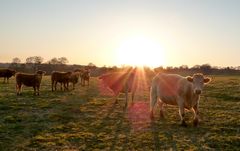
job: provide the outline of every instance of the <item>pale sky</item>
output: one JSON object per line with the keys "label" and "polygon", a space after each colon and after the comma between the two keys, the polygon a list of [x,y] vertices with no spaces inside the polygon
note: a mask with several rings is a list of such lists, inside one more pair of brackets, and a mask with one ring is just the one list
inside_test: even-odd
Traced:
{"label": "pale sky", "polygon": [[186,65],[190,66],[208,63],[214,66],[240,66],[240,0],[130,0],[24,0],[0,0],[0,62],[11,62],[14,57],[19,57],[23,63],[28,56],[42,56],[45,62],[54,57],[60,57],[64,56],[68,58],[70,64],[87,64],[91,61],[98,66],[108,66],[133,63],[129,60],[133,59],[136,64],[142,63],[146,64],[150,63],[155,66],[175,66]]}

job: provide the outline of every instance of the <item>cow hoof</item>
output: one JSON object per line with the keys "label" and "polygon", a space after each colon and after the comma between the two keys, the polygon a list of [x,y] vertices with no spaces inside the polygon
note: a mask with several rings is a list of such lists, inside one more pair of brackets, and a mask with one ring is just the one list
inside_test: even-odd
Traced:
{"label": "cow hoof", "polygon": [[194,119],[193,123],[194,127],[197,127],[199,122],[198,119]]}
{"label": "cow hoof", "polygon": [[182,121],[181,126],[183,127],[187,127],[187,125],[185,121]]}

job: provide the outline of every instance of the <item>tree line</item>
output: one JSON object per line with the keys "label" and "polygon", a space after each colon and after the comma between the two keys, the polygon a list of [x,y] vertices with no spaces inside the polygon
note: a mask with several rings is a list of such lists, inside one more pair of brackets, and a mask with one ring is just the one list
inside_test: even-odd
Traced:
{"label": "tree line", "polygon": [[[43,70],[47,72],[47,74],[50,74],[53,70],[70,71],[73,67],[73,65],[70,69],[70,67],[66,65],[69,61],[68,60],[66,57],[62,57],[58,58],[55,57],[45,62],[44,63],[44,58],[40,56],[31,56],[26,58],[25,62],[22,63],[20,59],[21,58],[16,57],[12,59],[12,61],[9,66],[9,68],[15,69],[17,71],[25,72],[29,73],[34,72],[38,70]],[[77,65],[76,65],[75,69],[76,68],[82,67]]]}
{"label": "tree line", "polygon": [[[33,56],[26,58],[26,59],[25,63],[28,64],[39,64],[43,63],[44,58],[40,56]],[[64,64],[68,63],[68,59],[66,57],[62,57],[58,58],[55,57],[53,58],[46,62],[46,63],[51,64]],[[21,62],[20,58],[16,57],[12,59],[12,64],[20,64]]]}
{"label": "tree line", "polygon": [[[67,57],[63,57],[57,58],[55,57],[45,62],[44,63],[44,59],[40,56],[32,56],[27,58],[23,64],[21,61],[18,57],[13,58],[11,63],[7,66],[18,71],[30,73],[34,72],[38,70],[43,70],[47,72],[49,75],[52,71],[56,70],[61,71],[72,71],[76,69],[82,68],[86,68],[91,69],[91,75],[94,76],[98,76],[102,74],[107,72],[120,71],[126,68],[128,68],[131,66],[125,66],[119,67],[115,66],[109,67],[104,66],[102,67],[97,67],[95,64],[91,63],[87,64],[89,65],[79,65],[75,64],[71,65],[67,65],[68,61]],[[200,65],[196,65],[192,67],[188,67],[187,65],[183,65],[178,67],[174,67],[170,66],[164,67],[160,66],[153,69],[152,69],[148,67],[144,67],[146,74],[152,75],[160,72],[169,73],[174,73],[184,75],[190,75],[194,73],[199,72],[209,75],[211,74],[216,75],[222,75],[226,74],[231,75],[240,75],[240,66],[236,67],[220,67],[212,66],[209,64],[204,64]],[[0,67],[3,67],[4,64],[0,64]]]}

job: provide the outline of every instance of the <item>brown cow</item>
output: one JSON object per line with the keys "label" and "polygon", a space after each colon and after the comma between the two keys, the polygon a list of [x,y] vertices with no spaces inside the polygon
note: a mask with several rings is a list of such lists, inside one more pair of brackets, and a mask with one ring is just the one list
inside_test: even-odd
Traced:
{"label": "brown cow", "polygon": [[75,71],[76,72],[72,72],[69,79],[69,83],[72,83],[73,85],[73,89],[75,89],[75,85],[78,81],[80,74],[77,70],[77,72]]}
{"label": "brown cow", "polygon": [[81,81],[81,85],[84,86],[85,86],[85,81],[87,81],[87,85],[89,86],[90,73],[89,70],[82,70],[81,74],[80,75]]}
{"label": "brown cow", "polygon": [[42,76],[47,72],[43,71],[40,70],[35,73],[35,74],[19,73],[16,74],[16,87],[17,95],[20,95],[21,94],[22,86],[23,85],[30,87],[33,87],[34,89],[34,95],[39,95],[39,91],[42,78]]}
{"label": "brown cow", "polygon": [[133,103],[135,93],[137,88],[137,84],[138,83],[134,82],[136,78],[136,70],[129,70],[126,72],[115,72],[106,74],[99,77],[99,79],[102,79],[103,83],[111,89],[114,93],[115,97],[114,98],[116,102],[119,94],[120,93],[125,93],[126,103],[125,101],[125,106],[127,106],[128,102],[128,93],[132,93],[132,101]]}
{"label": "brown cow", "polygon": [[61,91],[62,89],[62,83],[64,86],[64,90],[68,90],[68,85],[70,77],[72,73],[73,72],[67,72],[53,71],[51,75],[52,91],[57,90],[57,83],[59,82],[61,85]]}
{"label": "brown cow", "polygon": [[3,68],[1,68],[0,71],[0,77],[3,77],[4,78],[4,82],[3,82],[4,84],[7,78],[7,83],[9,83],[9,78],[15,75],[16,71],[14,70]]}
{"label": "brown cow", "polygon": [[182,126],[186,126],[185,120],[184,118],[185,112],[184,114],[184,109],[193,109],[194,113],[194,120],[193,122],[194,126],[197,126],[199,121],[199,112],[198,110],[200,95],[202,93],[203,85],[211,81],[211,79],[207,77],[200,73],[194,74],[191,78],[190,76],[186,77],[183,77],[179,75],[173,74],[167,74],[159,73],[153,78],[150,93],[150,115],[152,119],[153,117],[153,110],[156,103],[157,101],[160,108],[160,116],[164,117],[163,116],[163,104],[167,104],[174,105],[179,107],[179,112],[181,120],[181,124]]}

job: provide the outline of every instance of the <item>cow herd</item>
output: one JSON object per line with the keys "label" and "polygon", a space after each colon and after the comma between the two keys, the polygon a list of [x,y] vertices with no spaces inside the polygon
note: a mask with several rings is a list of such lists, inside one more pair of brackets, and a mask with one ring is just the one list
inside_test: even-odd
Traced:
{"label": "cow herd", "polygon": [[[47,73],[46,72],[41,70],[36,71],[36,72],[31,74],[27,73],[17,72],[15,70],[7,69],[0,69],[0,77],[2,77],[4,78],[4,82],[5,84],[7,78],[7,84],[9,78],[15,75],[16,79],[16,93],[17,95],[21,95],[23,85],[29,87],[33,87],[34,91],[34,95],[39,95],[39,91],[43,75]],[[81,78],[81,81],[84,81],[80,83],[85,87],[85,80],[87,80],[89,86],[89,79],[90,75],[89,70],[83,69],[78,69],[76,70],[72,72],[67,72],[53,71],[51,74],[51,79],[52,91],[56,91],[57,89],[57,83],[61,84],[60,85],[60,89],[65,91],[68,90],[69,90],[69,83],[72,83],[73,87],[72,89],[76,88],[75,87],[76,82],[77,83],[79,78]],[[63,86],[64,88],[64,89],[62,88]]]}
{"label": "cow herd", "polygon": [[[189,110],[192,109],[194,114],[193,125],[197,126],[199,122],[199,104],[200,96],[203,90],[204,85],[210,82],[212,80],[208,77],[207,77],[200,73],[197,73],[192,76],[185,77],[175,74],[158,73],[153,77],[152,82],[150,86],[150,115],[151,119],[154,119],[154,108],[157,102],[160,109],[160,117],[163,118],[164,116],[164,104],[178,106],[182,126],[186,126],[185,117],[185,109]],[[127,106],[128,100],[128,93],[132,93],[132,101],[133,101],[135,92],[138,86],[138,83],[134,82],[138,76],[137,70],[130,70],[123,72],[118,72],[108,73],[103,75],[99,77],[105,85],[113,91],[115,96],[116,101],[118,96],[121,92],[125,93],[126,101],[125,106]],[[16,73],[16,89],[17,95],[21,94],[22,85],[33,87],[34,91],[34,95],[39,95],[39,90],[42,78],[45,72],[40,70],[33,74],[21,73],[17,73],[13,70],[7,69],[0,69],[0,77],[4,77],[4,82]],[[80,70],[78,69],[72,72],[67,72],[53,71],[51,75],[51,79],[52,91],[57,91],[57,83],[60,83],[60,90],[68,90],[69,83],[72,83],[73,89],[78,81],[79,76],[81,79],[81,84],[84,85],[86,80],[89,86],[89,79],[90,77],[89,70]]]}

